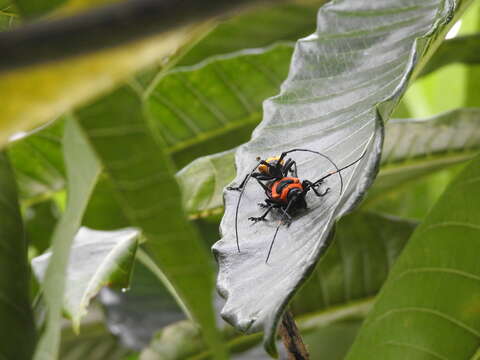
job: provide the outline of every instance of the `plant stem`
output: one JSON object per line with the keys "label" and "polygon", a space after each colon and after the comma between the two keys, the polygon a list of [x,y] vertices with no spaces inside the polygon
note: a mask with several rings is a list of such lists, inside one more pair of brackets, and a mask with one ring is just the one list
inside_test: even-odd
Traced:
{"label": "plant stem", "polygon": [[305,345],[302,339],[299,331],[295,322],[292,314],[290,310],[287,310],[284,315],[282,319],[281,323],[279,327],[279,334],[285,347],[287,351],[288,356],[288,360],[308,360],[310,357]]}

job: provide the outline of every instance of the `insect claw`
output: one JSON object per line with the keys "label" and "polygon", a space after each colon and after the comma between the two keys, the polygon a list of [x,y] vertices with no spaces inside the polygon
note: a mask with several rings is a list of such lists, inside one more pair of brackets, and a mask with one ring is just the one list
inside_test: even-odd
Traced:
{"label": "insect claw", "polygon": [[324,196],[330,191],[330,188],[327,188],[324,192],[319,195]]}
{"label": "insect claw", "polygon": [[263,203],[258,203],[258,206],[262,208],[268,208],[269,206],[267,204]]}
{"label": "insect claw", "polygon": [[232,191],[241,191],[241,188],[239,187],[234,187],[230,186],[226,188],[227,190]]}
{"label": "insect claw", "polygon": [[248,220],[253,221],[255,223],[260,222],[258,221],[263,221],[265,220],[264,217],[249,217]]}

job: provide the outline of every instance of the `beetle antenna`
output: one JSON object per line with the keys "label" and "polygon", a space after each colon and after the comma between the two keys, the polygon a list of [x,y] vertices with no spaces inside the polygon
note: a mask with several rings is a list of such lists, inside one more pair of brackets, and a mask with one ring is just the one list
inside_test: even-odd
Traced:
{"label": "beetle antenna", "polygon": [[265,264],[269,263],[268,262],[269,256],[270,258],[271,251],[273,247],[277,234],[282,223],[282,221],[279,221],[279,223],[277,227],[272,240],[270,245],[266,260],[265,259]]}
{"label": "beetle antenna", "polygon": [[243,186],[240,193],[236,208],[235,217],[235,227],[236,241],[238,252],[240,252],[239,240],[238,231],[238,215],[240,202],[243,196],[246,186],[252,175],[257,168],[260,164],[261,160],[262,159],[258,160],[259,159],[257,156],[257,161],[259,161],[252,170],[248,175],[243,184]]}
{"label": "beetle antenna", "polygon": [[[276,238],[279,229],[283,222],[284,221],[280,220],[270,245],[266,260],[265,259],[265,264],[267,264],[271,253],[272,248]],[[285,214],[287,214],[290,207],[293,203],[293,198],[288,204],[284,211]]]}
{"label": "beetle antenna", "polygon": [[310,187],[311,187],[315,186],[319,184],[325,179],[337,173],[339,174],[341,181],[340,195],[342,194],[343,190],[343,179],[340,172],[352,166],[360,161],[365,155],[367,151],[367,149],[365,149],[365,150],[359,158],[347,165],[333,172],[331,172],[318,180],[311,184]]}
{"label": "beetle antenna", "polygon": [[326,159],[335,167],[336,171],[330,173],[325,177],[318,180],[308,187],[308,189],[311,187],[316,185],[324,179],[336,173],[340,174],[339,175],[340,181],[340,194],[342,193],[343,189],[343,178],[340,172],[340,171],[344,169],[339,169],[335,162],[328,156],[324,154],[314,150],[297,148],[296,149],[292,149],[284,153],[287,154],[293,152],[299,151],[304,152],[310,152],[318,155]]}

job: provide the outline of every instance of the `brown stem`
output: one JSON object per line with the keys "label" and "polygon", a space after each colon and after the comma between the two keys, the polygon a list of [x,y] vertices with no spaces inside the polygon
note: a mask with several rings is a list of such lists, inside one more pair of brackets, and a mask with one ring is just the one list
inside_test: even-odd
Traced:
{"label": "brown stem", "polygon": [[279,334],[285,347],[287,351],[288,356],[288,360],[308,360],[310,357],[305,345],[302,339],[299,331],[297,327],[292,314],[290,310],[287,310],[282,319],[282,321],[279,327]]}

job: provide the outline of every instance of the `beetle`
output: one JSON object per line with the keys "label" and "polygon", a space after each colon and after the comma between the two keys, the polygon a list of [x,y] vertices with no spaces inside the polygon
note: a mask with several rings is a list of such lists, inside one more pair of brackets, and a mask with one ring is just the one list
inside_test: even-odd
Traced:
{"label": "beetle", "polygon": [[[233,187],[227,187],[227,190],[241,191],[237,204],[235,218],[235,224],[236,240],[238,252],[240,252],[238,233],[238,214],[240,203],[247,184],[250,179],[254,178],[263,189],[267,198],[261,203],[257,204],[266,210],[263,214],[257,217],[250,217],[249,220],[254,222],[265,221],[266,216],[275,208],[281,213],[282,218],[277,227],[269,248],[268,254],[265,262],[267,263],[279,228],[282,224],[290,225],[293,216],[299,211],[307,208],[306,195],[311,189],[317,197],[323,197],[329,193],[330,188],[326,188],[322,193],[318,189],[325,179],[333,175],[338,173],[340,181],[340,190],[339,194],[341,195],[343,190],[343,180],[341,172],[361,160],[365,154],[365,152],[356,160],[341,169],[326,155],[316,151],[308,149],[292,149],[282,153],[277,157],[271,157],[264,160],[257,157],[258,162],[252,170],[245,177],[239,186]],[[336,169],[314,181],[306,180],[301,181],[298,176],[296,163],[292,158],[285,159],[287,155],[294,152],[310,152],[327,159]]]}

